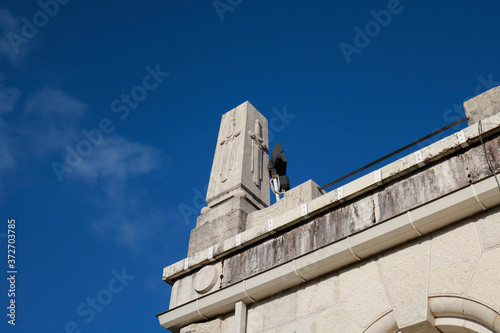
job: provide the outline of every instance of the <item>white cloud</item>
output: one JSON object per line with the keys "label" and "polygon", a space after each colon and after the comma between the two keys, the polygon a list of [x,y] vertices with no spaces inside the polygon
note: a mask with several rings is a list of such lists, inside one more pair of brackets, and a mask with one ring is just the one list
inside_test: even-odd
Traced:
{"label": "white cloud", "polygon": [[26,122],[20,131],[30,142],[31,151],[39,156],[42,156],[54,150],[63,150],[66,145],[71,143],[78,139],[81,119],[87,108],[87,106],[67,93],[57,89],[43,89],[30,97],[26,102],[24,106],[25,110],[25,120]]}
{"label": "white cloud", "polygon": [[3,113],[8,113],[12,111],[14,107],[14,105],[18,102],[20,95],[20,91],[16,88],[0,88],[0,114]]}
{"label": "white cloud", "polygon": [[15,64],[19,60],[23,58],[26,54],[26,48],[24,47],[20,48],[17,53],[8,37],[8,33],[13,33],[18,36],[22,36],[20,29],[20,19],[13,16],[9,10],[5,9],[0,9],[0,56],[8,59],[11,63]]}
{"label": "white cloud", "polygon": [[159,168],[161,162],[160,151],[150,146],[132,142],[117,135],[108,137],[104,137],[101,144],[94,148],[92,152],[87,156],[82,158],[82,162],[76,167],[72,173],[75,176],[82,177],[92,181],[99,179],[117,180],[122,181],[135,176],[148,173],[152,170]]}
{"label": "white cloud", "polygon": [[4,122],[1,117],[2,114],[11,113],[18,101],[21,95],[20,91],[16,88],[5,88],[0,86],[0,130],[4,126]]}
{"label": "white cloud", "polygon": [[109,237],[114,240],[117,244],[126,246],[129,250],[137,252],[141,249],[141,243],[149,239],[153,236],[164,226],[167,219],[164,213],[158,210],[150,211],[145,215],[137,216],[137,211],[143,212],[143,209],[139,209],[139,204],[123,206],[117,208],[114,206],[108,207],[108,213],[102,217],[92,221],[91,226],[92,230],[102,237]]}
{"label": "white cloud", "polygon": [[53,114],[57,114],[67,116],[80,116],[85,111],[86,107],[84,104],[65,92],[57,89],[45,88],[35,94],[26,102],[25,107],[26,111],[30,113],[37,113],[45,116]]}
{"label": "white cloud", "polygon": [[126,181],[131,178],[147,174],[160,167],[162,160],[160,151],[150,146],[130,141],[117,135],[102,138],[102,143],[94,147],[92,152],[87,156],[82,156],[82,162],[74,168],[69,177],[75,179],[81,179],[93,184],[98,192],[92,198],[102,215],[91,222],[91,228],[96,234],[113,240],[116,244],[124,246],[132,251],[137,252],[142,248],[140,245],[155,234],[166,221],[164,214],[159,211],[152,211],[140,216],[137,212],[144,212],[144,201],[137,188],[131,189]]}
{"label": "white cloud", "polygon": [[[137,194],[137,187],[131,188],[127,180],[145,175],[161,167],[163,160],[162,152],[152,146],[131,141],[114,133],[110,134],[102,134],[102,138],[92,145],[92,152],[81,156],[80,164],[71,167],[72,171],[64,174],[64,179],[76,181],[83,181],[93,185],[88,187],[89,192],[96,192],[90,196],[96,205],[94,216],[90,226],[94,232],[134,251],[163,226],[166,219],[161,211],[147,211],[146,216],[140,215],[148,205],[141,196]],[[18,149],[15,158],[41,160],[54,158],[64,164],[68,146],[76,150],[80,142],[89,140],[82,133],[83,127],[82,120],[89,107],[63,90],[48,88],[39,91],[28,97],[14,124],[6,124],[12,138],[8,141],[2,140],[3,136],[0,127],[0,177],[6,174],[5,170],[14,167],[15,160],[12,155],[14,145],[25,149]],[[0,115],[12,111],[21,94],[16,88],[0,90]]]}
{"label": "white cloud", "polygon": [[18,101],[21,94],[19,90],[15,88],[4,88],[0,86],[0,196],[2,193],[2,179],[8,171],[14,168],[15,164],[15,160],[12,151],[12,147],[13,141],[9,135],[11,129],[6,126],[1,116],[2,114],[11,113],[15,105]]}
{"label": "white cloud", "polygon": [[8,172],[14,168],[15,162],[6,140],[8,138],[5,136],[0,134],[0,198],[3,194],[3,184],[2,179],[7,173]]}

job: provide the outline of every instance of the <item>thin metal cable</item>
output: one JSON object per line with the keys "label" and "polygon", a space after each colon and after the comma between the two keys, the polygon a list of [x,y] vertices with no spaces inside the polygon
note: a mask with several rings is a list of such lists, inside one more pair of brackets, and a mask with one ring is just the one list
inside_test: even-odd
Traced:
{"label": "thin metal cable", "polygon": [[482,124],[481,119],[478,123],[478,131],[481,144],[482,144],[486,160],[490,171],[494,176],[498,186],[498,187],[500,191],[500,183],[496,174],[493,168],[493,165],[489,157],[484,143],[482,139]]}
{"label": "thin metal cable", "polygon": [[464,117],[438,130],[399,149],[364,166],[326,185],[320,188],[323,190],[348,178],[374,165],[379,163],[384,160],[393,156],[414,146],[419,143],[424,141],[442,132],[463,122],[469,118]]}

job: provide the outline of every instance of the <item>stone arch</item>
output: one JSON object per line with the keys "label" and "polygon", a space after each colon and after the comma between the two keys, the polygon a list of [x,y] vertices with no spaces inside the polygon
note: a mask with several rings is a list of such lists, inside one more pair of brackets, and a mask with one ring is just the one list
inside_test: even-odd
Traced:
{"label": "stone arch", "polygon": [[367,329],[362,332],[365,333],[378,333],[382,332],[391,333],[395,333],[400,332],[393,312],[392,310],[380,317],[371,324]]}
{"label": "stone arch", "polygon": [[[429,298],[429,309],[434,317],[434,326],[444,333],[457,333],[461,332],[474,333],[500,333],[500,314],[495,310],[480,302],[463,297],[453,296],[433,296]],[[402,333],[399,329],[393,310],[387,312],[376,320],[368,327],[362,333]]]}
{"label": "stone arch", "polygon": [[457,328],[464,327],[467,332],[482,333],[500,333],[500,314],[496,311],[488,306],[477,301],[462,297],[454,296],[434,296],[429,298],[429,308],[435,318],[435,326],[445,333],[452,332],[457,332]]}

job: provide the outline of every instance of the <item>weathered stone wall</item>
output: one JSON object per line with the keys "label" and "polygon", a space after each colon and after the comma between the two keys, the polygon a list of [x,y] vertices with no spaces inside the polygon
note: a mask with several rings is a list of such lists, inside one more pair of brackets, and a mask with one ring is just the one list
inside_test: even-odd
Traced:
{"label": "weathered stone wall", "polygon": [[[265,333],[292,332],[308,333],[337,332],[342,333],[373,332],[438,332],[435,327],[444,332],[463,332],[453,325],[466,325],[468,332],[500,332],[500,213],[500,207],[496,207],[419,239],[390,250],[368,260],[363,261],[258,302],[248,305],[247,333],[261,332]],[[234,332],[234,318],[230,315],[197,327],[209,327],[212,333]],[[181,331],[199,333],[204,331],[195,329],[197,325],[190,325]]]}
{"label": "weathered stone wall", "polygon": [[500,112],[500,86],[493,88],[482,94],[475,97],[464,102],[464,109],[469,121],[469,125],[475,124],[481,120],[494,114]]}
{"label": "weathered stone wall", "polygon": [[[396,180],[384,188],[360,197],[353,201],[345,203],[320,217],[279,235],[272,239],[233,256],[224,261],[224,276],[221,286],[227,286],[326,245],[405,212],[411,209],[491,175],[489,170],[484,160],[483,146],[476,146],[468,149],[462,153],[447,160],[420,170],[416,173]],[[495,167],[496,171],[500,170],[500,138],[497,137],[486,145]]]}
{"label": "weathered stone wall", "polygon": [[[276,235],[272,238],[256,244],[213,264],[219,267],[222,277],[209,292],[214,292],[286,262],[380,223],[452,192],[490,176],[491,172],[485,162],[484,147],[477,143],[445,159],[394,180],[386,186],[367,193],[351,201],[347,201],[318,217]],[[192,286],[197,270],[174,283],[171,299],[171,308],[202,296],[194,291]],[[498,134],[484,143],[496,172],[500,171],[500,137]]]}

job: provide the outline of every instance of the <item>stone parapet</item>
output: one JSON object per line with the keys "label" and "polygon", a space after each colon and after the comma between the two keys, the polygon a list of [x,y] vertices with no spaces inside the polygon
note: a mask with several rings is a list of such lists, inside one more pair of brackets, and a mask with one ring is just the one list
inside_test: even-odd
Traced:
{"label": "stone parapet", "polygon": [[463,106],[470,125],[474,124],[482,120],[500,112],[500,86],[491,89],[486,92],[464,102]]}

